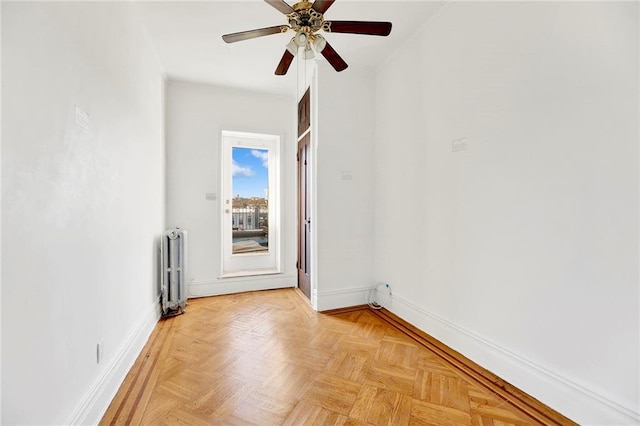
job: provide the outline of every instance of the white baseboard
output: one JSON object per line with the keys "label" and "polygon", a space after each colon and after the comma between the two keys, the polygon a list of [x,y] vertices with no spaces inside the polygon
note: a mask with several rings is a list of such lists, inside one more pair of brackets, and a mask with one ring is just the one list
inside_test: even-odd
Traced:
{"label": "white baseboard", "polygon": [[161,316],[159,297],[141,318],[138,324],[132,329],[120,350],[115,355],[78,406],[66,424],[73,425],[87,425],[98,424],[131,368],[147,342]]}
{"label": "white baseboard", "polygon": [[583,425],[640,425],[640,413],[632,408],[597,393],[578,384],[556,372],[551,371],[480,336],[394,295],[391,303],[387,309],[404,320],[432,336],[451,348],[567,417]]}
{"label": "white baseboard", "polygon": [[252,291],[297,287],[297,274],[270,274],[268,275],[259,275],[239,277],[232,277],[220,278],[216,280],[204,281],[193,281],[189,283],[188,288],[189,297],[203,297]]}
{"label": "white baseboard", "polygon": [[367,293],[370,289],[370,287],[360,287],[362,288],[347,289],[343,290],[320,292],[317,293],[317,303],[316,307],[319,312],[353,306],[363,305],[366,304],[366,297]]}

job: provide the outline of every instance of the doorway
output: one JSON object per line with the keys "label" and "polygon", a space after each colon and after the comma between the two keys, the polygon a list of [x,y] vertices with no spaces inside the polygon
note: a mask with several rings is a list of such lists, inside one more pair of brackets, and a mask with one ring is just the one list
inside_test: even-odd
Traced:
{"label": "doorway", "polygon": [[303,293],[311,300],[311,193],[310,189],[311,163],[311,115],[310,88],[308,88],[298,105],[298,144],[297,148],[298,204],[298,259],[297,263],[298,277],[298,286]]}
{"label": "doorway", "polygon": [[279,136],[273,135],[223,131],[222,136],[222,224],[222,276],[260,275],[279,272],[280,225],[279,220]]}
{"label": "doorway", "polygon": [[297,155],[298,165],[298,285],[302,292],[309,298],[311,297],[310,285],[311,243],[311,230],[309,178],[310,172],[310,135],[308,132],[298,143],[298,151]]}

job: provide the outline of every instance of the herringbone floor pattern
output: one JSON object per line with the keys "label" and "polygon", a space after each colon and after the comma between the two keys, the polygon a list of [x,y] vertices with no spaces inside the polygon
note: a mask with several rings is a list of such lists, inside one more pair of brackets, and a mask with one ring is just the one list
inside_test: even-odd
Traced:
{"label": "herringbone floor pattern", "polygon": [[187,314],[161,321],[100,424],[275,425],[338,424],[362,425],[517,425],[540,424],[505,400],[456,371],[435,354],[367,309],[331,315],[314,313],[296,289],[286,289],[189,300]]}

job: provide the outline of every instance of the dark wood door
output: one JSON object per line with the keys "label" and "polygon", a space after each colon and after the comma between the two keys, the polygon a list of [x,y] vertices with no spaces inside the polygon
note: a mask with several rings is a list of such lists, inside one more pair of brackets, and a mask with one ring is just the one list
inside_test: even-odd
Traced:
{"label": "dark wood door", "polygon": [[298,152],[297,156],[298,164],[298,264],[298,285],[305,295],[310,298],[310,285],[311,229],[310,204],[309,182],[310,168],[309,160],[310,144],[310,133],[307,133],[298,143]]}
{"label": "dark wood door", "polygon": [[298,104],[298,137],[302,136],[306,130],[310,127],[311,118],[311,114],[310,107],[311,107],[310,100],[310,88],[308,88]]}

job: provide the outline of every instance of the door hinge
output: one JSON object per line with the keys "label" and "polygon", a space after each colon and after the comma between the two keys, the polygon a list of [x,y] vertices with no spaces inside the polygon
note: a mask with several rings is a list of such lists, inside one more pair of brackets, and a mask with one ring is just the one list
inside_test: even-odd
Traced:
{"label": "door hinge", "polygon": [[297,260],[296,265],[296,269],[299,269],[299,263]]}

